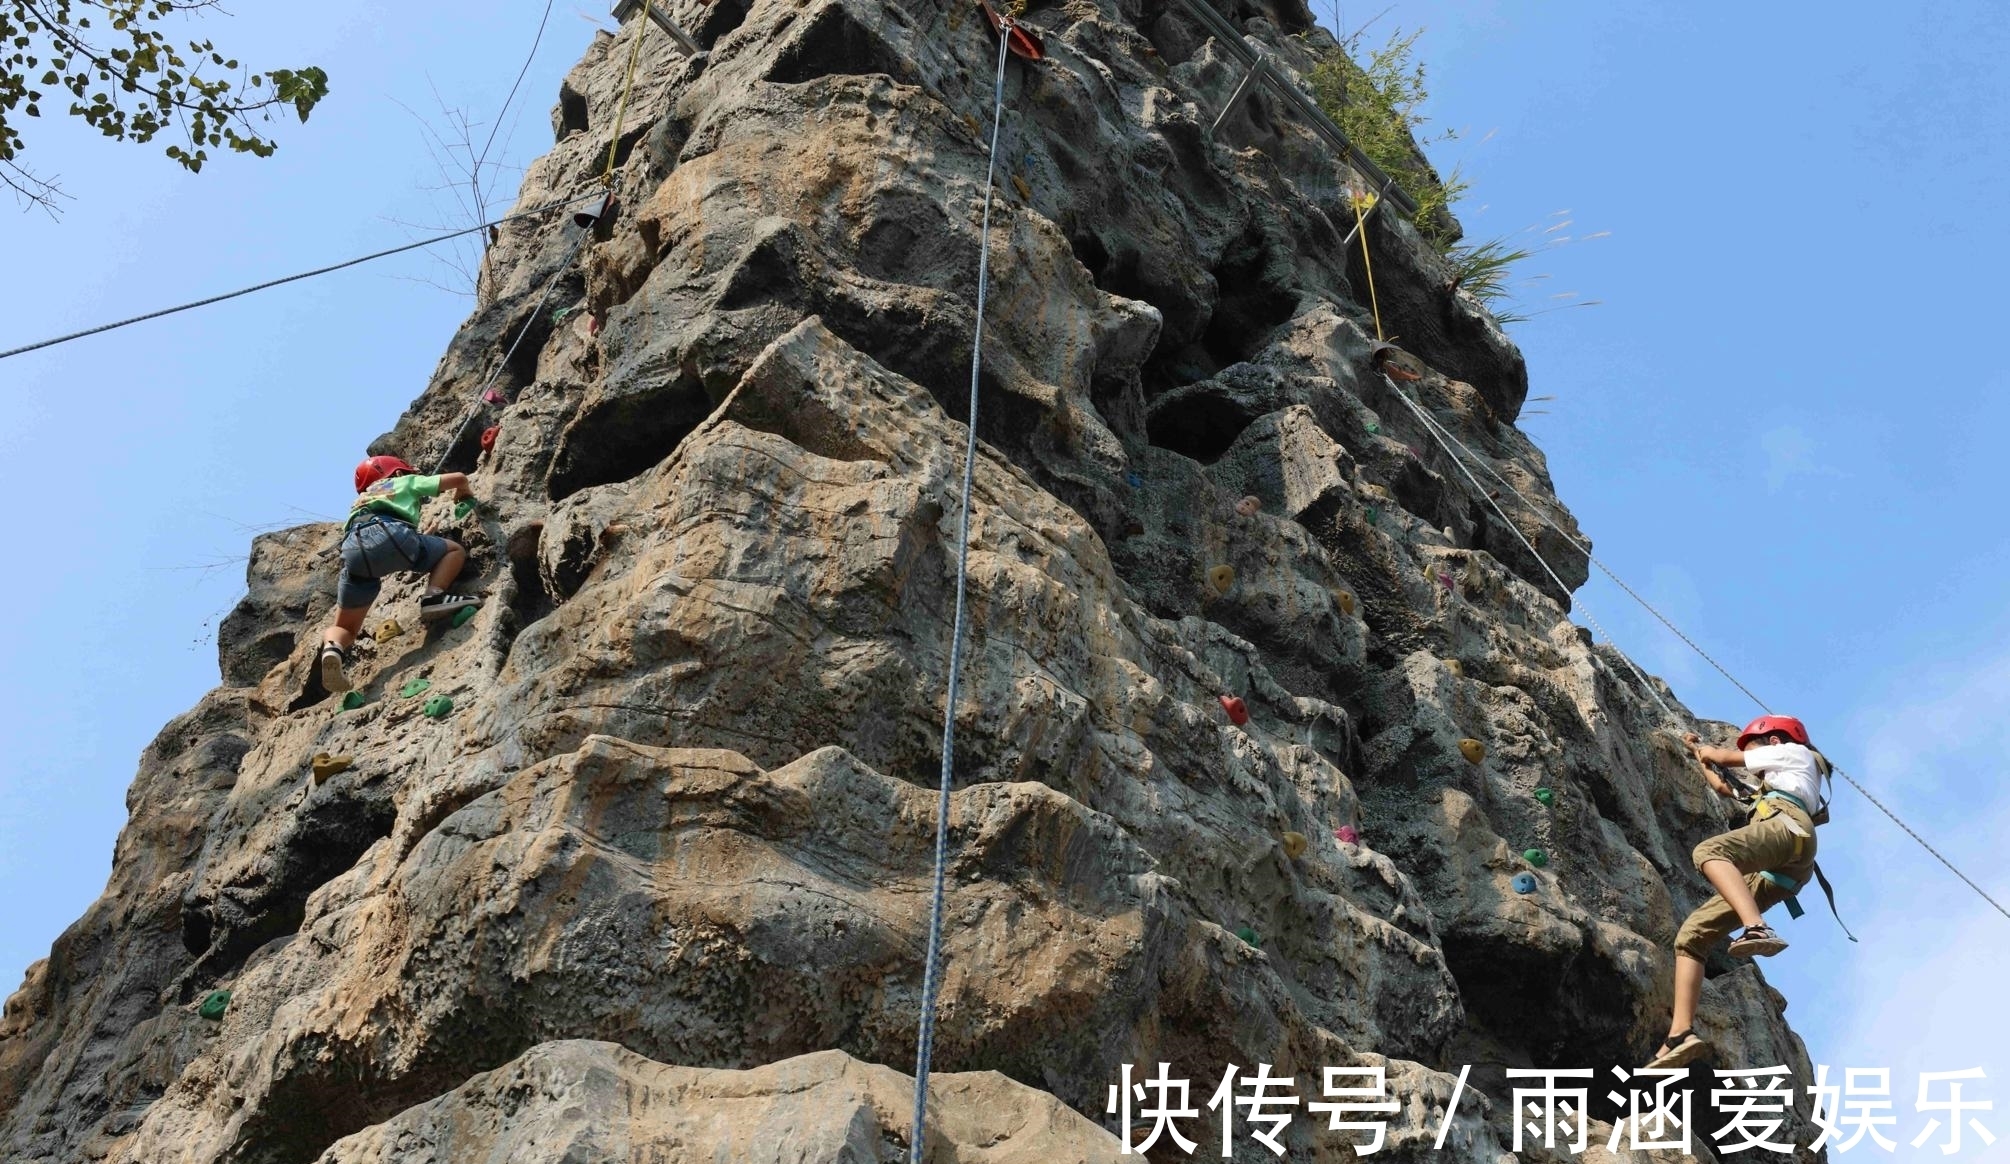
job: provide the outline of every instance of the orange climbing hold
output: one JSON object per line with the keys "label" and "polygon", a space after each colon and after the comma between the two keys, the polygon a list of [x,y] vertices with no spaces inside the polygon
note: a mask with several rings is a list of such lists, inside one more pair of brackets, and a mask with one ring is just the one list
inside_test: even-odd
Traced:
{"label": "orange climbing hold", "polygon": [[1230,695],[1221,695],[1218,699],[1232,723],[1238,726],[1246,724],[1250,718],[1244,702],[1241,698]]}
{"label": "orange climbing hold", "polygon": [[1232,567],[1225,565],[1217,565],[1209,569],[1207,576],[1208,585],[1217,595],[1226,596],[1233,587],[1235,579],[1235,573]]}
{"label": "orange climbing hold", "polygon": [[335,755],[323,752],[315,754],[310,762],[314,782],[317,786],[330,777],[348,769],[353,765],[353,757],[348,755]]}
{"label": "orange climbing hold", "polygon": [[1468,762],[1477,765],[1483,761],[1486,753],[1484,745],[1478,739],[1466,738],[1460,740],[1458,746],[1461,753]]}

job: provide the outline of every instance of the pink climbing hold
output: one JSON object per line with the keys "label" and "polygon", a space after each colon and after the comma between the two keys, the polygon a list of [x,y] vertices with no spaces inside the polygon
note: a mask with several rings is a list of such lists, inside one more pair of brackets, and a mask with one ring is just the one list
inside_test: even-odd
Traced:
{"label": "pink climbing hold", "polygon": [[1437,579],[1443,588],[1449,591],[1453,589],[1455,584],[1452,576],[1449,573],[1441,572],[1437,574]]}
{"label": "pink climbing hold", "polygon": [[483,399],[486,403],[493,405],[500,405],[505,403],[504,397],[495,389],[491,387],[484,390]]}
{"label": "pink climbing hold", "polygon": [[1231,722],[1238,726],[1248,723],[1249,716],[1244,702],[1241,698],[1230,695],[1221,695],[1219,700]]}
{"label": "pink climbing hold", "polygon": [[1353,826],[1344,825],[1337,828],[1334,833],[1336,839],[1344,843],[1351,844],[1359,844],[1359,834]]}

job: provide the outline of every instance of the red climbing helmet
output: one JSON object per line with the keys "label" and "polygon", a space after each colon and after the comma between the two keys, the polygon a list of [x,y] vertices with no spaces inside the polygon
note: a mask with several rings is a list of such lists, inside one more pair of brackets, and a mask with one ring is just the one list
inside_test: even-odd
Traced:
{"label": "red climbing helmet", "polygon": [[357,465],[354,476],[355,490],[360,493],[379,480],[401,474],[411,474],[417,472],[413,467],[398,457],[385,455],[368,457]]}
{"label": "red climbing helmet", "polygon": [[1783,734],[1795,742],[1807,747],[1811,747],[1810,737],[1803,723],[1795,717],[1768,714],[1758,717],[1745,726],[1737,740],[1738,749],[1743,750],[1752,738],[1776,733]]}

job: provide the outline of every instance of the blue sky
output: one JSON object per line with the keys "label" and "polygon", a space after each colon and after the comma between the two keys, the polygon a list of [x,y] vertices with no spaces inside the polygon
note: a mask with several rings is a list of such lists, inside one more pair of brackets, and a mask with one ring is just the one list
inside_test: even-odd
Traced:
{"label": "blue sky", "polygon": [[[2010,263],[2000,204],[2010,181],[2010,15],[1992,3],[1675,5],[1634,2],[1405,2],[1368,31],[1423,27],[1435,122],[1462,135],[1431,150],[1475,182],[1461,215],[1473,236],[1571,237],[1528,263],[1532,307],[1596,299],[1516,326],[1547,414],[1526,419],[1599,554],[1774,705],[1805,717],[1826,749],[2002,901],[2010,898],[1998,851],[2010,814],[2001,783],[2010,693],[2009,533],[1988,500],[2002,493],[1995,443],[2010,426],[1997,279]],[[357,452],[420,390],[468,303],[416,280],[450,273],[411,257],[0,363],[1,451],[15,476],[49,482],[41,502],[16,508],[15,567],[0,583],[0,869],[0,992],[100,890],[138,750],[216,680],[211,627],[238,597],[247,528],[338,513]],[[447,222],[414,110],[445,102],[490,120],[520,65],[542,6],[451,4],[246,7],[208,32],[247,60],[328,67],[334,91],[308,126],[287,128],[274,160],[226,159],[187,177],[146,148],[115,147],[49,120],[27,158],[79,195],[58,227],[37,216],[0,216],[0,347],[413,238],[399,222]],[[1906,1139],[1916,1070],[2010,1069],[1999,984],[2010,974],[2010,924],[1847,789],[1822,846],[1860,945],[1846,942],[1818,906],[1785,928],[1794,948],[1766,966],[1819,1062],[1893,1068]],[[1581,597],[1624,647],[1704,714],[1742,721],[1752,705],[1601,580]],[[546,114],[599,9],[559,5],[523,92],[506,158],[519,165],[549,143]],[[1358,0],[1336,10],[1348,28],[1385,8]]]}

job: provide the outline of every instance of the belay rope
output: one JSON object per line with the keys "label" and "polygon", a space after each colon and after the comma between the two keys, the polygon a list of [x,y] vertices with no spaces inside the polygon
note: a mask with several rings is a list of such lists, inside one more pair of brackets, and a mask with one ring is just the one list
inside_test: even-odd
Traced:
{"label": "belay rope", "polygon": [[[1769,705],[1591,552],[1591,546],[1560,526],[1550,515],[1483,460],[1391,380],[1396,396],[1415,416],[1508,529],[1566,595],[1569,591],[1553,568],[1505,512],[1492,493],[1484,488],[1455,447],[1483,468],[1542,521],[1579,552],[1716,671],[1769,715]],[[1833,775],[1840,777],[2007,920],[2010,911],[1970,878],[1889,808],[1840,767],[1832,767]],[[1619,655],[1670,722],[1680,725],[1682,721],[1651,681],[1623,651]],[[1357,230],[1360,234],[1378,341],[1381,337],[1381,323],[1376,302],[1372,266],[1368,266],[1366,230],[1362,230],[1362,199],[1356,198]],[[1610,643],[1616,642],[1579,601],[1574,605],[1596,632]],[[1825,877],[1816,875],[1834,913],[1834,897]]]}
{"label": "belay rope", "polygon": [[946,689],[928,942],[917,1041],[914,1108],[909,1164],[922,1164],[936,1002],[940,985],[948,826],[955,739],[955,710],[958,696],[967,584],[984,315],[988,279],[989,225],[994,196],[1006,64],[1011,32],[1021,6],[1015,5],[1011,13],[1001,18],[994,92],[994,111],[980,232],[980,260],[977,278],[976,316],[973,336],[962,496],[960,511],[956,594]]}

